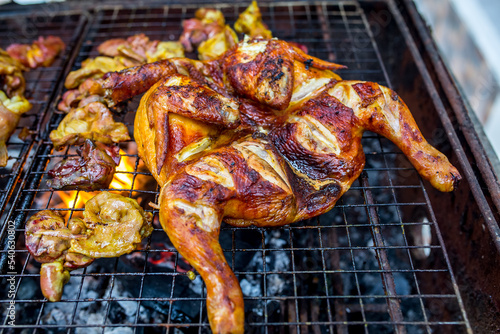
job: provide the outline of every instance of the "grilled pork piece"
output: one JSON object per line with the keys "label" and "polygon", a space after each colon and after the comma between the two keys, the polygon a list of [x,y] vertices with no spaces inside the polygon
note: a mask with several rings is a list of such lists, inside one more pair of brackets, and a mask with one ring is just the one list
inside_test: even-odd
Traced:
{"label": "grilled pork piece", "polygon": [[[143,74],[156,66],[164,68],[168,62],[172,65],[164,78],[150,88],[143,97],[137,111],[134,128],[139,154],[162,188],[160,196],[160,222],[173,244],[200,274],[207,285],[207,306],[209,319],[213,333],[244,333],[244,313],[242,293],[237,280],[227,263],[218,241],[221,221],[237,226],[280,226],[319,215],[330,210],[360,174],[366,162],[360,141],[364,131],[369,130],[388,138],[404,152],[422,176],[440,191],[453,191],[461,176],[444,155],[431,146],[423,137],[406,105],[394,91],[372,82],[344,81],[330,70],[342,67],[310,56],[296,47],[279,40],[247,39],[215,61],[198,62],[176,59],[116,73],[98,82],[114,104],[147,89],[144,84],[139,90],[134,84],[144,79]],[[178,73],[170,73],[174,67]]]}
{"label": "grilled pork piece", "polygon": [[64,42],[59,37],[53,36],[49,36],[45,37],[41,36],[30,45],[24,44],[12,44],[7,48],[7,52],[12,58],[16,59],[24,65],[24,66],[32,68],[41,67],[46,67],[50,66],[61,51],[64,50],[65,46]]}
{"label": "grilled pork piece", "polygon": [[40,275],[40,282],[43,295],[50,301],[60,301],[64,286],[68,281],[70,277],[69,271],[88,266],[95,258],[106,257],[117,257],[131,252],[136,249],[143,239],[149,236],[153,230],[151,213],[144,212],[135,200],[107,192],[102,192],[86,202],[83,220],[78,218],[71,218],[66,228],[63,216],[58,211],[44,210],[33,215],[26,224],[25,237],[27,249],[37,261],[42,263]]}
{"label": "grilled pork piece", "polygon": [[116,146],[110,146],[87,139],[81,148],[77,149],[78,157],[72,157],[63,160],[55,165],[53,169],[49,170],[48,174],[50,178],[47,182],[47,186],[57,189],[69,190],[74,189],[89,191],[108,188],[113,178],[116,167],[120,161],[119,148]]}

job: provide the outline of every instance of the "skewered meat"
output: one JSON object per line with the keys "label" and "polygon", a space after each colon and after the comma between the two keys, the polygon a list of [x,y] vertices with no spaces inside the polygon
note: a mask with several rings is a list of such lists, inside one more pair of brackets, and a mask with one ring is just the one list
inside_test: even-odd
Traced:
{"label": "skewered meat", "polygon": [[105,257],[114,257],[129,253],[136,249],[143,239],[152,233],[152,214],[144,211],[135,200],[107,192],[102,192],[95,196],[86,203],[83,220],[78,218],[71,219],[66,227],[63,217],[56,211],[44,210],[33,215],[26,224],[25,236],[27,249],[37,262],[42,262],[40,282],[43,295],[50,301],[60,301],[63,291],[63,287],[68,281],[70,277],[69,271],[87,266],[96,258]]}
{"label": "skewered meat", "polygon": [[[209,319],[213,333],[244,333],[243,299],[238,281],[227,263],[218,241],[221,221],[237,226],[280,226],[316,216],[330,210],[360,174],[366,162],[361,144],[362,132],[369,130],[388,138],[405,153],[422,177],[440,191],[453,191],[461,177],[445,156],[425,141],[406,105],[394,91],[375,83],[359,81],[344,81],[330,70],[342,67],[307,55],[300,49],[283,41],[257,39],[244,41],[215,61],[199,62],[188,78],[182,66],[177,66],[178,73],[170,74],[151,87],[143,97],[137,112],[134,129],[139,154],[161,187],[160,202],[160,222],[174,245],[200,274],[207,285],[207,306]],[[142,75],[134,79],[129,76],[143,71],[135,68],[98,81],[114,103],[130,97],[140,90],[127,84],[141,80]],[[164,63],[149,64],[148,71],[154,66],[165,67]],[[174,65],[180,65],[179,58],[169,61]],[[204,80],[211,72],[212,80]]]}
{"label": "skewered meat", "polygon": [[34,41],[31,45],[23,44],[12,44],[7,49],[7,53],[13,58],[17,60],[27,67],[34,68],[42,66],[46,67],[50,66],[61,51],[64,50],[65,46],[64,42],[59,37],[53,36],[46,36],[48,37],[39,36],[38,40]]}
{"label": "skewered meat", "polygon": [[55,148],[58,149],[66,145],[83,144],[86,139],[90,139],[107,144],[122,142],[130,139],[127,128],[123,123],[114,121],[112,114],[108,108],[102,102],[92,102],[81,108],[74,109],[69,112],[61,122],[56,130],[53,130],[50,134],[50,138],[53,143]]}
{"label": "skewered meat", "polygon": [[234,25],[236,32],[245,34],[253,38],[257,38],[258,37],[266,39],[272,39],[272,32],[268,29],[267,25],[263,22],[261,13],[256,1],[254,0],[251,4],[245,11],[240,14],[238,19]]}
{"label": "skewered meat", "polygon": [[53,188],[66,190],[75,189],[89,191],[108,188],[113,178],[116,167],[119,163],[120,159],[119,150],[118,146],[110,146],[87,139],[81,148],[77,149],[78,157],[72,157],[63,160],[55,165],[53,169],[47,173],[50,178],[47,182],[48,186]]}

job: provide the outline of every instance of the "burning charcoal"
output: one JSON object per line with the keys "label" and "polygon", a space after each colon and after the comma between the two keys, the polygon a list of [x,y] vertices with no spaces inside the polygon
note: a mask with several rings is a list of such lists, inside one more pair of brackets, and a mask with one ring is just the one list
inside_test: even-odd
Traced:
{"label": "burning charcoal", "polygon": [[118,152],[119,148],[115,146],[108,146],[99,142],[94,142],[87,138],[82,148],[77,151],[79,155],[78,157],[71,157],[60,162],[51,170],[48,173],[50,178],[47,182],[48,186],[57,189],[62,189],[66,190],[71,189],[86,190],[90,191],[99,189],[108,188],[113,178],[116,166],[119,165],[120,157]]}

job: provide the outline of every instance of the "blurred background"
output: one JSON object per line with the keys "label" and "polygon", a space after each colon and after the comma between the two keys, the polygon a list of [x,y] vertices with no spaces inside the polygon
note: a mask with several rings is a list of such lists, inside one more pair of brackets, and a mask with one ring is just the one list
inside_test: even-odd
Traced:
{"label": "blurred background", "polygon": [[478,119],[484,127],[485,132],[498,156],[500,156],[500,92],[498,83],[500,82],[500,0],[414,0],[421,14],[427,22],[445,62],[455,78],[464,96],[474,111]]}

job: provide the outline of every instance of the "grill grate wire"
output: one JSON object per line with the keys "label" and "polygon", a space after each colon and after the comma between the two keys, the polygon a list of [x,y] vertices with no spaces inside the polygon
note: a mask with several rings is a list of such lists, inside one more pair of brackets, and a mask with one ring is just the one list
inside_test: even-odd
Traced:
{"label": "grill grate wire", "polygon": [[[259,281],[261,292],[245,294],[247,331],[258,333],[377,333],[381,332],[412,333],[429,333],[445,329],[454,333],[469,332],[470,328],[425,187],[415,170],[409,166],[401,152],[390,141],[367,132],[363,139],[367,163],[364,172],[331,212],[308,221],[275,229],[239,228],[223,225],[221,238],[228,262],[239,279]],[[47,127],[33,149],[33,160],[23,177],[22,188],[5,220],[15,220],[19,240],[15,252],[18,265],[16,276],[16,307],[25,309],[27,314],[19,314],[16,325],[34,332],[79,332],[106,333],[118,328],[129,327],[135,333],[149,332],[170,333],[177,330],[204,333],[209,331],[205,308],[204,290],[185,296],[184,286],[192,284],[182,270],[156,270],[148,259],[173,253],[173,267],[178,268],[183,261],[172,246],[157,247],[156,240],[167,239],[158,224],[142,249],[134,252],[144,257],[143,265],[132,268],[124,266],[121,259],[97,260],[95,265],[71,273],[72,295],[66,291],[60,304],[68,311],[63,317],[55,318],[54,305],[43,298],[38,287],[39,267],[24,248],[23,221],[38,210],[52,208],[76,216],[83,210],[75,204],[85,193],[54,191],[45,185],[48,170],[60,160],[75,153],[73,149],[55,152],[47,134],[57,127],[63,115],[51,112]],[[341,73],[342,78],[374,81],[392,87],[368,24],[364,10],[357,2],[343,1],[338,3],[261,3],[264,20],[277,37],[305,44],[312,55],[347,65],[349,69]],[[99,10],[87,26],[72,69],[77,69],[85,58],[97,56],[97,45],[110,38],[123,37],[142,32],[152,39],[177,40],[180,33],[180,21],[193,16],[197,6],[173,5],[164,7]],[[149,200],[157,203],[159,188],[138,157],[135,143],[120,143],[123,158],[133,167],[132,171],[117,171],[117,175],[132,175],[130,187],[111,189],[138,199],[141,205],[158,216],[147,204]],[[160,323],[145,320],[141,313],[155,303],[167,306]],[[196,318],[183,322],[174,314],[178,303],[187,303],[199,311]],[[221,10],[231,25],[245,6],[238,4],[215,4]],[[132,130],[134,112],[139,99],[134,99],[115,119],[123,122]],[[408,237],[415,228],[431,229],[433,237],[430,245],[418,243]],[[113,316],[116,305],[135,305],[135,313],[121,321]],[[79,314],[92,308],[104,312],[100,319],[81,319]],[[157,296],[146,288],[155,281],[164,281],[167,288]],[[0,303],[3,313],[2,329],[8,328],[5,310],[10,301],[5,294],[0,294]],[[438,294],[421,282],[438,279],[445,288]],[[89,294],[89,285],[98,282],[104,286],[100,295]],[[126,281],[131,281],[135,287],[125,294],[117,294]],[[77,198],[70,207],[59,206],[63,196]],[[45,110],[55,110],[56,101],[53,97],[43,102]],[[429,251],[429,262],[414,258],[417,251]],[[276,266],[269,261],[281,257],[287,259],[288,265]],[[277,294],[273,282],[279,278],[286,287]],[[405,211],[425,212],[418,219],[408,218]],[[408,191],[418,194],[410,203],[401,194]],[[70,33],[70,27],[61,28],[52,34]],[[37,79],[49,80],[44,71]],[[253,236],[250,244],[242,235]],[[443,308],[451,314],[436,314]],[[259,266],[249,267],[251,261],[258,262]],[[240,260],[250,254],[250,262]],[[10,275],[0,274],[4,282]],[[59,78],[52,81],[51,91]],[[6,237],[4,224],[2,239]]]}
{"label": "grill grate wire", "polygon": [[[32,105],[32,109],[26,113],[22,115],[15,131],[6,144],[9,155],[8,165],[0,169],[0,213],[4,212],[18,180],[22,169],[34,142],[34,138],[40,134],[42,121],[48,112],[49,103],[53,98],[53,93],[57,83],[62,79],[62,71],[65,65],[65,60],[73,49],[78,37],[76,32],[82,23],[81,15],[60,15],[53,13],[51,15],[43,16],[31,15],[27,17],[12,17],[0,18],[0,48],[4,48],[13,43],[21,43],[30,44],[39,36],[57,35],[65,42],[66,48],[50,67],[32,69],[23,73],[26,81],[25,95]],[[24,140],[19,139],[19,135],[24,127],[29,131],[29,136]]]}

